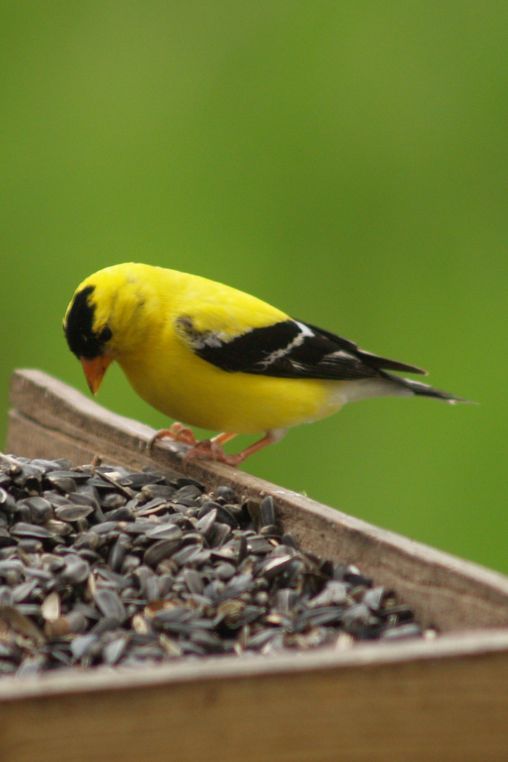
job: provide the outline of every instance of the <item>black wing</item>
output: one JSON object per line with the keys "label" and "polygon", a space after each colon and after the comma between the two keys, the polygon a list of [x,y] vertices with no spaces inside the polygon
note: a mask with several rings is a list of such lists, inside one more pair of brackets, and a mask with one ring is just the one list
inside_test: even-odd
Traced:
{"label": "black wing", "polygon": [[238,372],[288,378],[308,378],[338,380],[349,380],[378,376],[382,370],[394,370],[415,373],[426,373],[422,369],[361,350],[355,343],[303,322],[289,319],[261,328],[256,328],[228,341],[215,332],[197,332],[190,317],[181,317],[177,322],[177,329],[199,357],[228,372]]}

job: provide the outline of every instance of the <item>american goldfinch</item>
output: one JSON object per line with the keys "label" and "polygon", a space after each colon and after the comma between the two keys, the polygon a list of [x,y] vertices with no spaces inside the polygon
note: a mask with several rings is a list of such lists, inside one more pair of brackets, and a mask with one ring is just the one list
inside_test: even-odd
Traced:
{"label": "american goldfinch", "polygon": [[[192,446],[186,456],[208,458],[236,465],[255,452],[280,439],[289,427],[327,417],[349,402],[377,396],[427,396],[453,403],[461,399],[419,382],[394,375],[392,371],[424,373],[420,368],[363,351],[353,342],[299,320],[249,294],[205,278],[168,269],[134,262],[107,267],[86,278],[78,287],[65,313],[64,330],[68,345],[81,362],[90,389],[95,395],[110,363],[117,360],[135,391],[158,411],[189,424],[222,433],[209,440],[197,442],[191,431],[179,422],[155,435],[154,440],[167,435]],[[225,454],[222,445],[240,433],[263,434],[262,438],[236,455]]]}

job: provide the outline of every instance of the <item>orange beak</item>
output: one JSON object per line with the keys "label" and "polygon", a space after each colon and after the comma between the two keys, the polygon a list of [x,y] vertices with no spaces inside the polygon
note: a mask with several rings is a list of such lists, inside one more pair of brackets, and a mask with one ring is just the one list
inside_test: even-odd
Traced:
{"label": "orange beak", "polygon": [[102,355],[92,359],[89,359],[81,357],[80,359],[83,369],[90,391],[95,395],[99,389],[104,375],[108,367],[113,359],[105,355]]}

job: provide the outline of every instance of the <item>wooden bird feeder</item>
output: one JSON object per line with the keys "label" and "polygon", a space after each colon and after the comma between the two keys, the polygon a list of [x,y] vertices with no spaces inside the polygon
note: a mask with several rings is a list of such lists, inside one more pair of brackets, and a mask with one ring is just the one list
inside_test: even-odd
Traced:
{"label": "wooden bird feeder", "polygon": [[12,380],[7,451],[32,458],[66,457],[77,464],[90,462],[97,455],[110,462],[138,469],[149,465],[161,471],[182,471],[210,486],[227,483],[244,497],[274,496],[282,524],[307,549],[332,560],[351,559],[379,584],[396,590],[425,626],[434,625],[440,633],[434,640],[362,643],[345,650],[327,648],[276,655],[209,657],[125,671],[120,668],[73,669],[33,677],[0,679],[0,759],[4,762],[92,761],[97,762],[167,762],[324,762],[438,760],[459,762],[508,759],[508,577],[373,526],[290,491],[221,464],[200,461],[182,465],[181,456],[169,447],[157,447],[150,458],[145,447],[154,430],[142,424],[113,414],[61,382],[37,370],[16,371]]}

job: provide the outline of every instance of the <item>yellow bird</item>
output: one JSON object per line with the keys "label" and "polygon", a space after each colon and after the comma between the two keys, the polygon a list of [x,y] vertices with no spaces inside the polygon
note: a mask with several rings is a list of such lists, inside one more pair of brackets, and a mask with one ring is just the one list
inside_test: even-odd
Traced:
{"label": "yellow bird", "polygon": [[[78,287],[65,313],[64,329],[68,345],[81,362],[91,391],[96,394],[108,365],[116,359],[136,392],[147,402],[169,417],[221,433],[209,440],[198,442],[190,430],[178,422],[158,433],[153,440],[168,436],[191,445],[186,457],[208,458],[236,465],[265,446],[280,439],[289,427],[321,419],[339,410],[345,403],[371,397],[423,395],[453,403],[463,400],[419,382],[394,375],[392,371],[424,373],[422,369],[364,351],[353,342],[299,320],[249,294],[205,278],[168,269],[134,262],[107,267],[86,278]],[[225,454],[222,445],[238,434],[263,434],[262,438],[236,455]]]}

